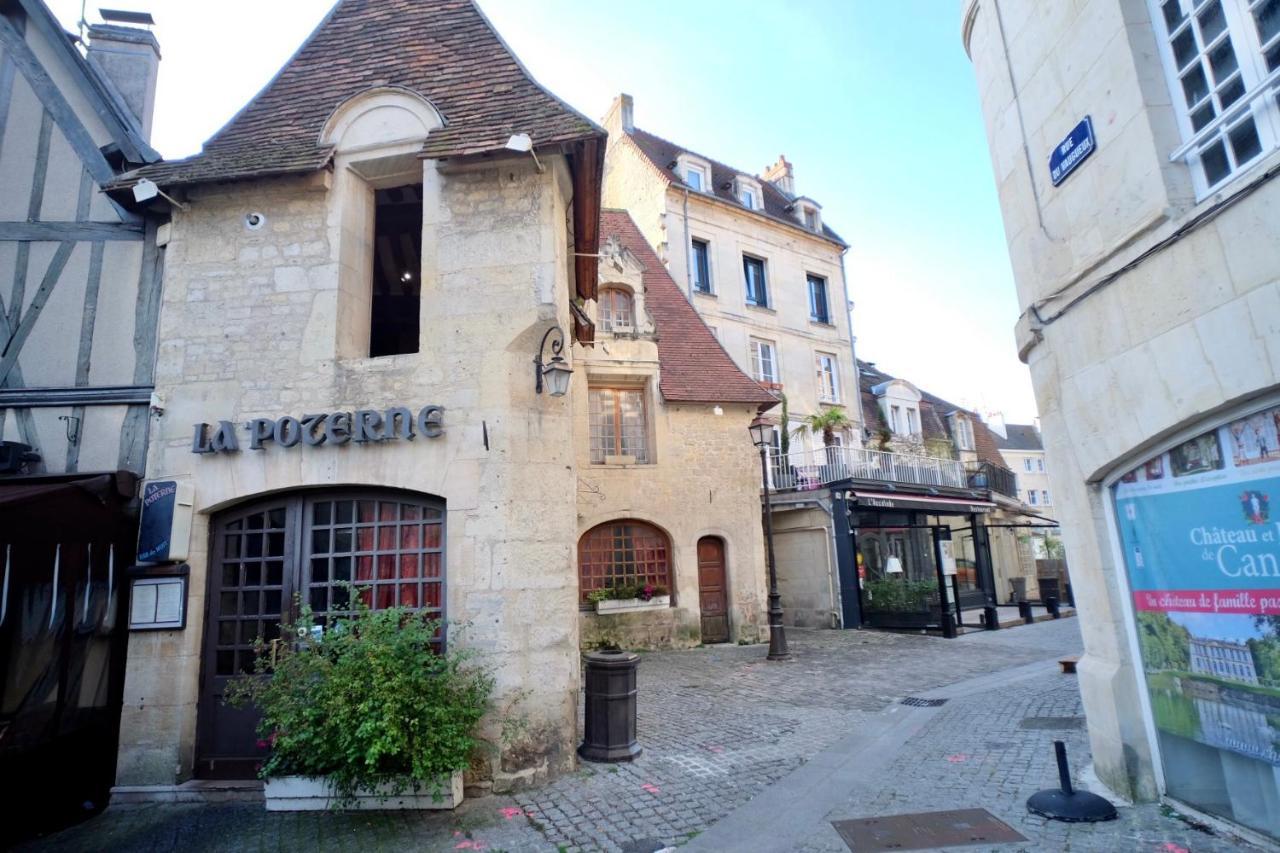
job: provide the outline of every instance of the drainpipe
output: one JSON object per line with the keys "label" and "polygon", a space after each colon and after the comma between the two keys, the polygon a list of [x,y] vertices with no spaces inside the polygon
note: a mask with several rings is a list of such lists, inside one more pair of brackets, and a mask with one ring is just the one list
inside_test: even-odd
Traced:
{"label": "drainpipe", "polygon": [[691,258],[691,235],[689,229],[688,205],[689,201],[689,189],[685,186],[683,200],[683,218],[684,248],[686,271],[686,281],[687,297],[689,301],[693,303],[692,277],[690,268]]}
{"label": "drainpipe", "polygon": [[851,392],[854,405],[856,411],[857,447],[861,448],[863,444],[863,433],[865,429],[865,422],[862,407],[860,377],[855,343],[856,339],[853,330],[853,317],[850,308],[849,289],[845,259],[848,249],[841,250],[840,260],[842,287],[846,317],[848,324],[848,335],[850,344],[853,367],[853,386]]}

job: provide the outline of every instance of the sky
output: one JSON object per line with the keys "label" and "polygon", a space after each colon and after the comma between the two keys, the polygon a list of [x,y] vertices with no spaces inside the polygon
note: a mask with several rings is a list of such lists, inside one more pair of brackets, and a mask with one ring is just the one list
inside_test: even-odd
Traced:
{"label": "sky", "polygon": [[[846,260],[858,357],[940,396],[983,413],[1001,411],[1009,422],[1027,423],[1037,414],[1028,371],[1016,357],[1013,330],[1018,311],[973,72],[960,41],[960,0],[559,0],[480,0],[481,7],[535,78],[563,100],[598,121],[619,91],[634,96],[636,125],[748,173],[759,174],[782,153],[794,164],[797,190],[822,204],[823,220],[851,245]],[[332,0],[219,0],[111,0],[110,7],[152,12],[163,55],[152,144],[167,158],[191,154],[268,81],[327,12]],[[69,29],[80,19],[81,0],[46,0]]]}

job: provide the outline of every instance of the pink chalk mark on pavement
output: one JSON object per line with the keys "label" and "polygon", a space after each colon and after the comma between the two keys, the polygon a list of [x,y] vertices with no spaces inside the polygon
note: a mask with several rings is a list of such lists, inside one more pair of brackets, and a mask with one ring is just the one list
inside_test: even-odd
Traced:
{"label": "pink chalk mark on pavement", "polygon": [[969,759],[969,755],[961,753],[946,756],[947,761],[954,764],[959,763],[963,763]]}
{"label": "pink chalk mark on pavement", "polygon": [[525,812],[521,808],[515,807],[505,807],[498,810],[503,815],[505,819],[510,820],[518,816],[524,816]]}
{"label": "pink chalk mark on pavement", "polygon": [[1191,853],[1190,849],[1173,842],[1165,842],[1156,849],[1163,851],[1166,853]]}
{"label": "pink chalk mark on pavement", "polygon": [[486,845],[482,842],[473,840],[465,840],[456,845],[454,849],[461,850],[472,850],[481,851],[486,849]]}
{"label": "pink chalk mark on pavement", "polygon": [[723,746],[717,745],[708,745],[704,747],[708,751],[714,753],[723,753],[725,750]]}
{"label": "pink chalk mark on pavement", "polygon": [[641,785],[642,789],[652,794],[656,794],[660,793],[660,788],[650,783],[645,783]]}

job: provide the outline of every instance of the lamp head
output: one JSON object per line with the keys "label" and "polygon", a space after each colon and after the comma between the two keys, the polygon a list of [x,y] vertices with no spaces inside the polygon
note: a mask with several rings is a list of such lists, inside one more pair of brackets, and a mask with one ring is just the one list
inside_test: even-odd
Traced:
{"label": "lamp head", "polygon": [[564,396],[568,391],[572,370],[560,355],[555,355],[542,371],[550,396],[557,397]]}
{"label": "lamp head", "polygon": [[749,426],[749,431],[752,437],[753,443],[757,448],[764,448],[769,446],[773,429],[773,425],[761,415],[757,415]]}

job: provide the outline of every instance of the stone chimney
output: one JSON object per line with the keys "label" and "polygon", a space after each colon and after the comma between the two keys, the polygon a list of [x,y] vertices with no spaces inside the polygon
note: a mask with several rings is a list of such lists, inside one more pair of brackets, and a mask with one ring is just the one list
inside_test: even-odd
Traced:
{"label": "stone chimney", "polygon": [[624,133],[629,134],[634,131],[633,110],[633,97],[625,93],[620,93],[613,101],[601,124],[611,133]]}
{"label": "stone chimney", "polygon": [[99,73],[111,82],[133,114],[145,139],[150,140],[154,111],[160,52],[158,43],[152,32],[142,28],[112,24],[89,25],[87,58]]}
{"label": "stone chimney", "polygon": [[772,183],[780,190],[790,196],[795,196],[795,188],[792,164],[783,155],[779,155],[778,161],[764,171],[763,178]]}
{"label": "stone chimney", "polygon": [[1003,412],[993,412],[988,413],[985,419],[986,424],[991,431],[997,434],[1003,439],[1008,439],[1006,422]]}

